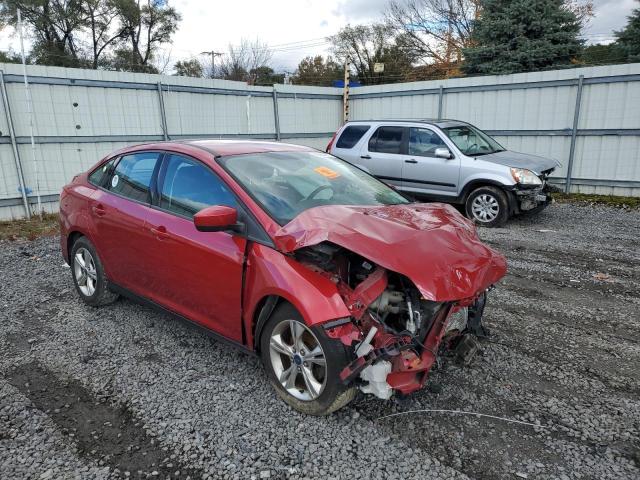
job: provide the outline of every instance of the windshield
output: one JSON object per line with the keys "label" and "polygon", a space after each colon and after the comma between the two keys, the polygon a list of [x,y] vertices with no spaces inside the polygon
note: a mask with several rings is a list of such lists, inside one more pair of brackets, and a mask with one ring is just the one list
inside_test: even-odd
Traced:
{"label": "windshield", "polygon": [[405,197],[388,186],[361,170],[333,156],[320,152],[270,152],[223,157],[218,160],[247,192],[257,200],[269,215],[282,225],[286,224],[303,211],[313,207],[324,205],[353,205],[372,206],[410,203]]}
{"label": "windshield", "polygon": [[464,155],[472,156],[476,156],[499,152],[505,150],[501,145],[488,135],[480,130],[470,125],[459,125],[461,126],[450,127],[442,129]]}

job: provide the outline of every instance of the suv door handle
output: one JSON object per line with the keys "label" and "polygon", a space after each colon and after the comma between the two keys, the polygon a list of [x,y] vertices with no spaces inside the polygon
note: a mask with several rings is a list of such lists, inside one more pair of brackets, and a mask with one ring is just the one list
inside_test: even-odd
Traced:
{"label": "suv door handle", "polygon": [[363,155],[359,158],[364,159],[370,159],[373,158],[369,155]]}
{"label": "suv door handle", "polygon": [[414,159],[408,159],[404,161],[406,162],[404,163],[417,164],[418,162],[418,161]]}
{"label": "suv door handle", "polygon": [[151,227],[150,230],[156,237],[159,240],[169,239],[170,235],[167,231],[166,227],[162,226],[158,226],[157,228],[155,227]]}
{"label": "suv door handle", "polygon": [[107,213],[106,212],[102,204],[97,204],[92,207],[92,211],[96,216],[101,217],[105,215]]}

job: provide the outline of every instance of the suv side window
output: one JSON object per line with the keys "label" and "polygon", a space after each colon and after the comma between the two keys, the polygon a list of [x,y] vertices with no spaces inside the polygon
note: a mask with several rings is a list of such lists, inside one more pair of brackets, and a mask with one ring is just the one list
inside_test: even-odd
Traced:
{"label": "suv side window", "polygon": [[352,125],[346,127],[340,136],[336,144],[336,148],[341,148],[348,149],[353,148],[356,144],[370,128],[369,126],[365,125]]}
{"label": "suv side window", "polygon": [[140,152],[121,157],[114,171],[107,188],[111,191],[140,202],[150,203],[150,185],[153,174],[161,154],[158,152]]}
{"label": "suv side window", "polygon": [[368,148],[369,152],[375,152],[393,154],[402,154],[402,144],[405,127],[387,126],[379,127],[369,141]]}
{"label": "suv side window", "polygon": [[408,150],[409,155],[435,157],[435,149],[446,147],[446,145],[440,136],[435,132],[429,129],[421,128],[411,128],[409,137]]}
{"label": "suv side window", "polygon": [[237,207],[236,199],[230,190],[215,174],[201,163],[176,154],[169,154],[164,179],[160,188],[160,195],[159,204],[160,208],[179,215],[191,217],[196,213],[206,207],[214,205],[222,205]]}

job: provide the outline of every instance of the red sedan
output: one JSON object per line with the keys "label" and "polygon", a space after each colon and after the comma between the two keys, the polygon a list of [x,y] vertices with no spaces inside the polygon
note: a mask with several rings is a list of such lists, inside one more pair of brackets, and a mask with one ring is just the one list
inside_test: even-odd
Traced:
{"label": "red sedan", "polygon": [[80,297],[91,306],[105,305],[123,294],[148,302],[203,327],[219,337],[261,356],[268,376],[280,397],[299,411],[317,415],[331,413],[352,400],[358,390],[387,399],[395,392],[407,394],[421,388],[438,354],[448,348],[467,359],[475,348],[475,337],[483,332],[481,322],[487,290],[506,273],[505,258],[479,241],[475,227],[449,205],[416,203],[353,165],[310,148],[279,143],[205,140],[148,144],[118,150],[64,187],[60,201],[61,247]]}

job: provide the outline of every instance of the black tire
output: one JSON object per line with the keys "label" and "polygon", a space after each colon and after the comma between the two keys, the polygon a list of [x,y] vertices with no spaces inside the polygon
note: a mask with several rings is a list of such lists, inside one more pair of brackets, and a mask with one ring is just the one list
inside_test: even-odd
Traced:
{"label": "black tire", "polygon": [[269,380],[282,400],[299,412],[317,416],[328,415],[345,406],[352,401],[356,394],[356,388],[352,386],[348,387],[342,384],[339,377],[339,373],[350,360],[346,348],[340,341],[329,338],[321,327],[306,327],[311,331],[322,348],[326,362],[324,387],[319,396],[312,400],[302,400],[295,397],[283,387],[275,372],[271,357],[270,340],[273,332],[281,324],[290,320],[295,320],[304,324],[302,317],[296,309],[289,303],[282,303],[275,310],[262,331],[260,341],[260,355]]}
{"label": "black tire", "polygon": [[[82,236],[75,241],[71,249],[69,260],[72,275],[75,287],[81,299],[89,305],[97,307],[112,303],[120,296],[109,290],[109,283],[104,271],[103,266],[94,246],[86,237]],[[76,265],[76,256],[79,252],[83,253],[85,250],[89,253],[94,266],[95,274],[95,280],[91,280],[94,287],[93,292],[88,295],[86,285],[81,285],[83,278],[78,277]]]}
{"label": "black tire", "polygon": [[[482,186],[472,191],[468,196],[465,203],[465,212],[467,217],[477,224],[487,227],[499,227],[505,224],[509,217],[509,202],[506,194],[501,188],[490,186]],[[474,213],[474,203],[477,199],[479,203],[486,199],[491,202],[492,208],[497,207],[497,212],[492,211],[490,216],[485,219],[481,218],[481,215]]]}

